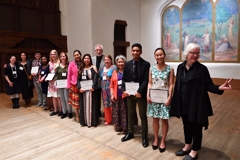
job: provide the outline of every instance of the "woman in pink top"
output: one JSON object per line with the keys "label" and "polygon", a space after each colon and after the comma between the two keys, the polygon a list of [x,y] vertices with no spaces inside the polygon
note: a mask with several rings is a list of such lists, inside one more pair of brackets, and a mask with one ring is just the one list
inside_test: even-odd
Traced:
{"label": "woman in pink top", "polygon": [[[69,104],[76,108],[76,121],[79,122],[79,94],[80,94],[78,89],[77,88],[77,82],[78,68],[80,67],[81,61],[81,52],[79,50],[75,50],[73,53],[74,57],[75,60],[69,64],[68,71],[67,84],[67,88],[70,88],[69,93]],[[69,114],[69,118],[72,118],[72,114]]]}

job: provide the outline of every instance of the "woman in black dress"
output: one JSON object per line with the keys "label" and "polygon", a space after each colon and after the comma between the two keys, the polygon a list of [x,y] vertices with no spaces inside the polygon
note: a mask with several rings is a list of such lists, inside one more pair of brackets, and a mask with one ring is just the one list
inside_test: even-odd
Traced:
{"label": "woman in black dress", "polygon": [[25,53],[21,53],[21,57],[19,63],[19,71],[20,83],[21,87],[22,97],[25,101],[25,107],[31,107],[31,98],[33,98],[33,81],[28,78],[29,75],[31,75],[32,60],[28,59],[27,60],[27,55]]}
{"label": "woman in black dress", "polygon": [[21,92],[20,88],[19,79],[19,74],[18,69],[17,71],[18,65],[14,62],[16,62],[16,57],[14,56],[10,56],[10,62],[4,70],[4,76],[7,82],[7,90],[6,94],[9,95],[10,95],[13,105],[13,109],[18,109],[19,107],[19,93]]}

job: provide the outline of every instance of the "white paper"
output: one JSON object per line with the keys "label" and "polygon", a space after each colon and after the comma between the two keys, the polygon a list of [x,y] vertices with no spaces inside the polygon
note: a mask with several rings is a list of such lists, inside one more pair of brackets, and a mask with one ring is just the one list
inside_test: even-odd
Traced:
{"label": "white paper", "polygon": [[44,71],[41,71],[41,74],[44,74]]}
{"label": "white paper", "polygon": [[36,67],[32,67],[31,71],[31,75],[33,73],[37,74],[39,69],[39,66],[34,66]]}
{"label": "white paper", "polygon": [[153,103],[163,103],[165,104],[168,98],[168,89],[150,89],[150,97]]}
{"label": "white paper", "polygon": [[18,68],[21,70],[23,70],[23,67],[21,66]]}
{"label": "white paper", "polygon": [[45,80],[48,81],[52,81],[55,74],[56,73],[49,73]]}
{"label": "white paper", "polygon": [[66,76],[66,72],[64,72],[63,71],[62,76]]}
{"label": "white paper", "polygon": [[121,85],[122,84],[122,80],[118,80],[118,85]]}
{"label": "white paper", "polygon": [[67,86],[67,79],[60,79],[62,80],[57,80],[57,87],[60,88],[66,88]]}
{"label": "white paper", "polygon": [[103,80],[105,81],[107,79],[106,76],[103,76]]}
{"label": "white paper", "polygon": [[129,82],[125,82],[126,91],[127,91],[129,95],[135,95],[136,94],[139,87],[139,83]]}
{"label": "white paper", "polygon": [[11,72],[14,74],[17,74],[17,72],[15,71]]}
{"label": "white paper", "polygon": [[85,80],[86,78],[87,77],[82,75],[82,79]]}
{"label": "white paper", "polygon": [[87,91],[85,90],[90,90],[92,87],[92,80],[86,80],[84,81],[80,81],[81,87],[81,89]]}

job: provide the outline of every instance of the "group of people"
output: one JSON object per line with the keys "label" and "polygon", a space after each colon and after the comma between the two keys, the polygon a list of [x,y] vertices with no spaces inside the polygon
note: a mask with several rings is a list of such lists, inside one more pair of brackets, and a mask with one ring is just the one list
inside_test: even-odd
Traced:
{"label": "group of people", "polygon": [[[119,131],[126,135],[120,140],[124,142],[134,138],[134,125],[137,121],[136,110],[136,103],[139,109],[138,109],[141,120],[142,134],[142,143],[143,147],[149,147],[148,134],[148,127],[147,116],[153,117],[153,121],[154,141],[152,147],[153,150],[159,149],[161,153],[165,151],[166,147],[166,138],[169,127],[168,120],[170,116],[181,117],[184,126],[185,146],[180,150],[176,152],[176,156],[188,155],[183,160],[193,160],[198,158],[198,152],[201,148],[202,136],[202,131],[203,127],[208,128],[208,116],[214,115],[213,114],[208,92],[219,94],[223,94],[223,90],[231,89],[230,83],[232,79],[227,79],[225,83],[220,86],[214,85],[210,77],[207,67],[198,62],[200,50],[200,46],[194,42],[187,45],[183,54],[185,61],[178,66],[175,85],[174,87],[174,69],[165,63],[166,52],[161,48],[157,48],[154,53],[157,64],[150,66],[150,63],[141,58],[142,50],[141,44],[137,43],[132,45],[131,52],[133,59],[127,62],[126,57],[119,55],[115,58],[115,65],[113,65],[113,58],[109,55],[103,55],[103,46],[98,43],[95,47],[96,56],[93,57],[89,54],[82,55],[79,50],[73,51],[74,61],[69,63],[67,53],[61,52],[59,60],[57,50],[52,50],[49,57],[50,62],[46,56],[41,56],[39,52],[35,52],[35,61],[28,60],[25,53],[21,53],[21,60],[16,63],[16,56],[10,56],[10,62],[6,67],[4,71],[4,75],[8,83],[7,94],[10,95],[13,103],[13,108],[19,108],[19,93],[22,93],[22,97],[26,103],[25,107],[30,106],[33,95],[32,88],[34,84],[38,94],[38,103],[36,106],[49,107],[45,109],[54,110],[49,116],[57,115],[64,119],[68,114],[69,118],[72,118],[72,105],[76,110],[76,120],[80,125],[89,127],[98,125],[98,120],[101,115],[101,95],[104,109],[105,125],[113,124],[116,131]],[[167,95],[166,102],[160,103],[153,100],[149,90],[153,89],[158,90],[168,90]],[[139,86],[135,94],[129,93],[128,82],[133,82]],[[66,88],[57,88],[58,80],[66,80]],[[160,118],[162,123],[162,137],[160,141],[158,135]],[[39,73],[31,73],[31,67],[39,65]],[[52,80],[47,81],[46,78],[51,73],[55,75]]]}

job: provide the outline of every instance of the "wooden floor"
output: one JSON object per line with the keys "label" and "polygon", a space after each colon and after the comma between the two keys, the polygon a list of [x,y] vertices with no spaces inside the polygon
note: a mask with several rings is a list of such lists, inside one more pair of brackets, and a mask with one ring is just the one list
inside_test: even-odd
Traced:
{"label": "wooden floor", "polygon": [[[101,118],[101,124],[95,128],[82,127],[73,119],[61,119],[57,116],[49,116],[50,111],[45,111],[41,108],[37,108],[33,106],[29,108],[12,109],[10,100],[8,95],[0,94],[0,160],[10,159],[14,159],[18,160],[23,159],[45,159],[104,159],[145,159],[180,160],[184,157],[176,157],[174,153],[184,145],[184,140],[181,120],[172,117],[169,121],[170,127],[167,138],[166,145],[166,150],[163,154],[156,150],[152,150],[151,146],[153,141],[152,119],[148,117],[149,129],[149,138],[150,144],[148,148],[143,148],[141,144],[141,127],[136,127],[135,139],[125,142],[121,142],[122,134],[115,132],[112,125],[108,126],[103,125],[105,119]],[[227,91],[221,96],[210,94],[212,103],[214,110],[214,116],[210,118],[210,124],[209,129],[203,132],[203,138],[202,149],[199,153],[199,160],[240,160],[240,90],[233,90]],[[32,102],[37,102],[36,97]],[[24,104],[22,100],[20,104]],[[159,134],[161,138],[161,130]]]}

